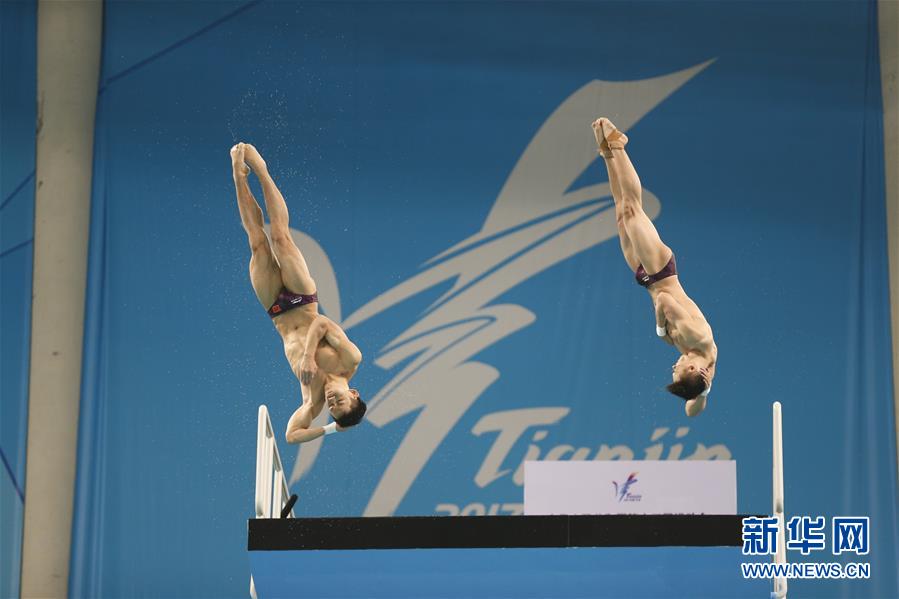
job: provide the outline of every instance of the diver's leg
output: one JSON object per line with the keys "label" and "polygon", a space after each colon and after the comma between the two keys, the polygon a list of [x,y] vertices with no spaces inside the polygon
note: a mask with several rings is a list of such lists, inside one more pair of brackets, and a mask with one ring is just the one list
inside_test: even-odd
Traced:
{"label": "diver's leg", "polygon": [[246,162],[256,175],[262,187],[267,211],[271,227],[272,248],[279,264],[284,285],[292,292],[310,295],[316,291],[316,286],[303,256],[293,239],[289,225],[289,214],[285,200],[268,172],[266,164],[254,146],[246,143]]}
{"label": "diver's leg", "polygon": [[604,139],[599,118],[592,124],[597,143],[600,148],[600,153],[605,160],[611,189],[614,201],[617,227],[620,244],[623,255],[630,269],[635,272],[641,263],[624,225],[622,206],[622,190],[615,170],[609,166],[608,162],[611,155]]}
{"label": "diver's leg", "polygon": [[663,243],[655,227],[643,210],[642,203],[642,187],[637,173],[624,148],[627,140],[608,119],[600,118],[598,122],[608,146],[608,157],[604,156],[611,179],[615,179],[621,197],[616,199],[617,208],[620,212],[619,222],[623,224],[638,260],[649,274],[655,274],[664,268],[672,255],[671,249]]}
{"label": "diver's leg", "polygon": [[260,303],[267,309],[273,304],[283,285],[278,264],[274,257],[267,237],[264,231],[262,211],[252,194],[247,183],[248,169],[244,162],[245,152],[243,144],[237,144],[231,150],[233,177],[242,225],[247,233],[251,254],[249,269],[252,286]]}

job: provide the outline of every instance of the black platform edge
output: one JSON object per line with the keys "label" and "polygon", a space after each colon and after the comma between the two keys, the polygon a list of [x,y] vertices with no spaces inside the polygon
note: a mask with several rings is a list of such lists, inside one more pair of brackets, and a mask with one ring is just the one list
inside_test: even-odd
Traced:
{"label": "black platform edge", "polygon": [[248,524],[248,550],[253,551],[282,550],[418,549],[479,548],[648,547],[671,546],[742,546],[742,519],[750,515],[584,515],[576,516],[366,517],[358,518],[249,519]]}

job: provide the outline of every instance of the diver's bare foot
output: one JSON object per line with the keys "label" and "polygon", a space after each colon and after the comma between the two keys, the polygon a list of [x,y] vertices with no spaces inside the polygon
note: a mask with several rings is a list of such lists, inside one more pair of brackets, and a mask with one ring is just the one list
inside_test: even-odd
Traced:
{"label": "diver's bare foot", "polygon": [[597,122],[602,131],[604,138],[610,149],[623,149],[628,142],[627,136],[617,129],[613,123],[608,118],[602,117]]}
{"label": "diver's bare foot", "polygon": [[594,133],[597,145],[601,145],[604,140],[604,137],[601,125],[601,119],[596,119],[591,125]]}
{"label": "diver's bare foot", "polygon": [[612,153],[605,138],[601,121],[604,119],[597,119],[592,124],[593,130],[598,148],[599,154],[605,158],[612,158]]}
{"label": "diver's bare foot", "polygon": [[235,178],[245,178],[249,172],[249,168],[245,162],[245,144],[241,143],[237,143],[231,148],[230,152],[232,163],[233,174]]}
{"label": "diver's bare foot", "polygon": [[256,148],[252,145],[247,143],[248,144],[243,144],[245,151],[245,161],[253,171],[258,175],[266,171],[267,167],[266,163]]}

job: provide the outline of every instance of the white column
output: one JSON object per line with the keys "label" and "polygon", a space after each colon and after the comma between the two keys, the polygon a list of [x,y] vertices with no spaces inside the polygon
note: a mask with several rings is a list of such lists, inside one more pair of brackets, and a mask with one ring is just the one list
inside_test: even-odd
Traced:
{"label": "white column", "polygon": [[899,466],[899,175],[899,102],[899,95],[897,95],[897,74],[899,68],[899,2],[895,0],[879,0],[878,6],[880,54],[884,116],[884,162],[885,166],[890,286],[893,358],[894,404],[895,408],[897,447],[897,466]]}
{"label": "white column", "polygon": [[67,597],[69,567],[79,406],[94,123],[102,30],[102,2],[95,0],[39,0],[37,16],[37,112],[35,221],[28,430],[21,592],[22,597]]}

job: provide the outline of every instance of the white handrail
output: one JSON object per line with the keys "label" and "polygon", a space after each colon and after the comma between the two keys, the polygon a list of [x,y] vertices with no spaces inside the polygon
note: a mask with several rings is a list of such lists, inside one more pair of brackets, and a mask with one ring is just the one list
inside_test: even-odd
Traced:
{"label": "white handrail", "polygon": [[[266,405],[260,405],[258,414],[255,503],[256,518],[277,518],[289,498],[289,492],[271,422]],[[289,517],[294,517],[292,509]]]}
{"label": "white handrail", "polygon": [[[255,500],[255,510],[256,518],[278,518],[290,495],[267,407],[263,403],[258,410]],[[250,587],[250,595],[252,599],[258,599],[254,581],[251,574]],[[290,518],[294,517],[293,509],[290,510]]]}
{"label": "white handrail", "polygon": [[[777,548],[773,563],[780,564],[786,564],[786,549],[784,501],[783,462],[782,421],[781,402],[774,402],[773,407],[773,514],[777,519]],[[774,591],[771,595],[772,599],[785,599],[787,594],[787,579],[783,577],[774,577]]]}

